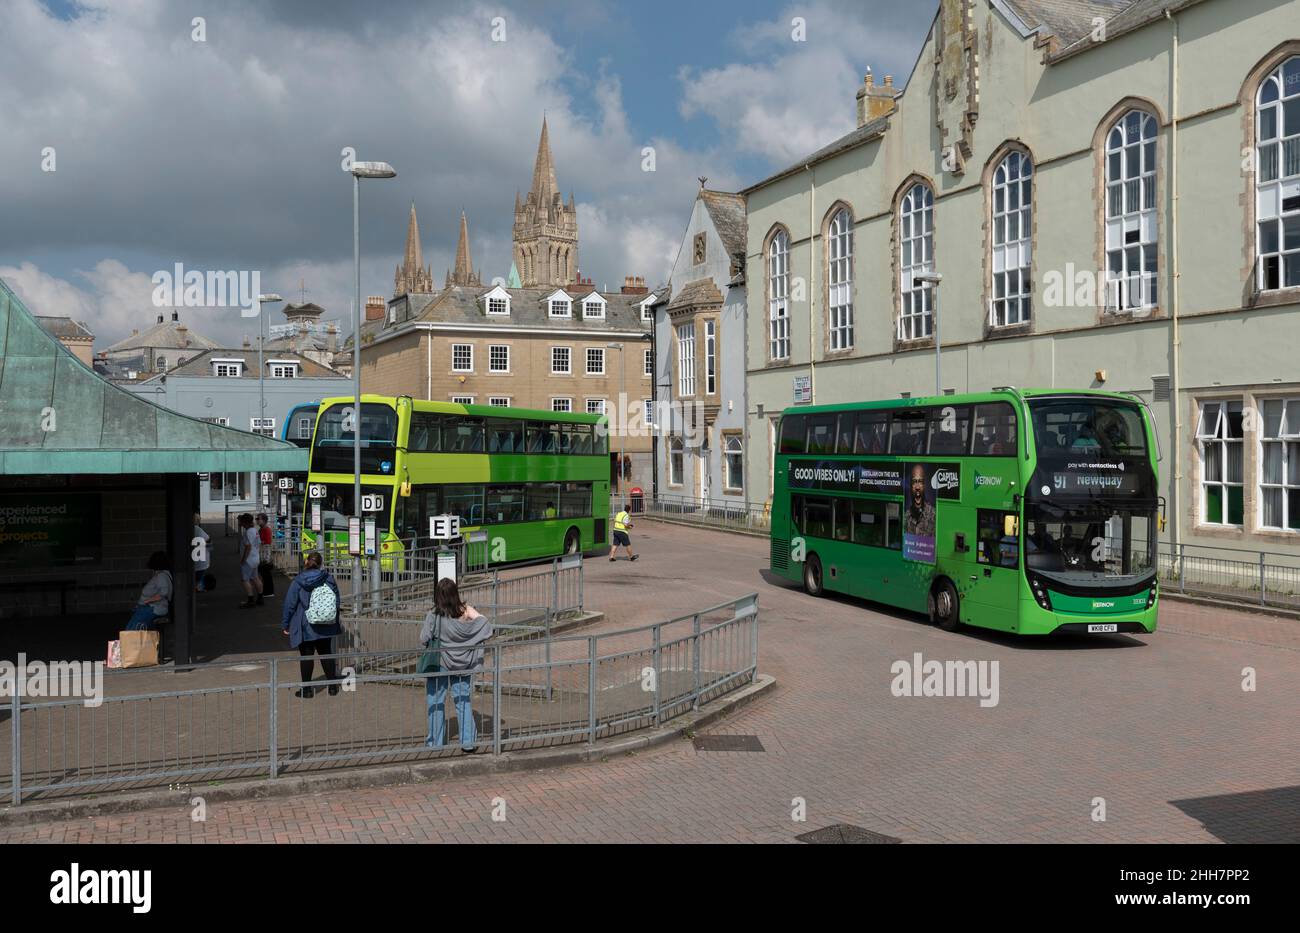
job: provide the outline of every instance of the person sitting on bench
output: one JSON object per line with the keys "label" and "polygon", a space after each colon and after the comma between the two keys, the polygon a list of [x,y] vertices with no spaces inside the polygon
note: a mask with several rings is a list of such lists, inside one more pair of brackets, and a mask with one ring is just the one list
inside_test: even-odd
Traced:
{"label": "person sitting on bench", "polygon": [[158,620],[167,616],[170,610],[170,601],[173,591],[173,584],[168,555],[162,551],[155,551],[148,560],[148,568],[155,572],[143,588],[137,605],[133,612],[125,630],[152,630],[158,625]]}

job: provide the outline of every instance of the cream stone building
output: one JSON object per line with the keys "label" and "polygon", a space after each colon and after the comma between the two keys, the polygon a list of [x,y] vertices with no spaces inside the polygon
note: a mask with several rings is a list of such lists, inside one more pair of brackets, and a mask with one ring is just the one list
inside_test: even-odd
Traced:
{"label": "cream stone building", "polygon": [[[1300,546],[1300,69],[1300,1],[943,0],[904,91],[869,74],[858,92],[858,129],[744,191],[748,207],[747,462],[750,493],[772,490],[772,440],[777,415],[796,402],[796,380],[815,404],[987,389],[1001,385],[1102,388],[1134,393],[1152,404],[1162,435],[1161,490],[1169,505],[1168,540],[1193,544],[1295,550]],[[936,336],[941,342],[941,378],[936,386]],[[918,277],[941,273],[937,287]]]}

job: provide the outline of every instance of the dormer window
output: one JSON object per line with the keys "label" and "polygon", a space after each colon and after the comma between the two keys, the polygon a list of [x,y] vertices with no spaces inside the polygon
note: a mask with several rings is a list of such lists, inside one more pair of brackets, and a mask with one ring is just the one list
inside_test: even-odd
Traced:
{"label": "dormer window", "polygon": [[297,378],[299,364],[297,361],[281,360],[272,360],[268,362],[271,378]]}
{"label": "dormer window", "polygon": [[583,301],[583,319],[604,319],[606,301],[600,296],[594,293]]}
{"label": "dormer window", "polygon": [[652,295],[640,303],[640,318],[642,322],[651,322],[653,319],[653,310],[654,296]]}
{"label": "dormer window", "polygon": [[554,318],[570,318],[572,315],[572,301],[568,295],[563,291],[559,290],[548,297],[547,301],[549,317]]}
{"label": "dormer window", "polygon": [[244,364],[243,360],[233,359],[217,359],[212,361],[213,373],[214,377],[231,378],[241,377]]}
{"label": "dormer window", "polygon": [[491,316],[506,316],[510,315],[511,295],[501,286],[496,286],[481,297],[486,315]]}

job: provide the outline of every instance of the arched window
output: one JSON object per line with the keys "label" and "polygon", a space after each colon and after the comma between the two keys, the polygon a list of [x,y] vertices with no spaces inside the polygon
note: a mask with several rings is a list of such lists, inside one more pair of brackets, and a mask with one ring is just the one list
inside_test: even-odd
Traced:
{"label": "arched window", "polygon": [[828,273],[828,300],[830,351],[852,349],[854,340],[853,328],[852,279],[853,232],[849,210],[842,208],[834,214],[829,227],[827,247]]}
{"label": "arched window", "polygon": [[743,472],[743,444],[741,438],[737,435],[728,435],[725,442],[725,485],[728,489],[739,490],[744,489]]}
{"label": "arched window", "polygon": [[1127,112],[1108,132],[1106,144],[1106,191],[1105,244],[1107,260],[1105,308],[1110,312],[1152,308],[1157,304],[1157,221],[1155,205],[1156,193],[1156,118],[1136,108]]}
{"label": "arched window", "polygon": [[672,437],[669,441],[669,484],[674,485],[681,485],[683,481],[684,463],[683,443],[680,437]]}
{"label": "arched window", "polygon": [[931,336],[933,328],[934,292],[930,284],[916,282],[916,275],[933,272],[933,193],[925,183],[916,183],[909,190],[900,204],[899,229],[899,284],[901,305],[898,323],[898,339],[911,340]]}
{"label": "arched window", "polygon": [[1264,78],[1257,93],[1257,165],[1256,178],[1258,281],[1260,291],[1300,286],[1300,55],[1285,61]]}
{"label": "arched window", "polygon": [[780,230],[771,239],[768,249],[769,349],[770,358],[775,360],[786,359],[790,356],[789,281],[789,240],[786,231]]}
{"label": "arched window", "polygon": [[165,372],[167,368],[166,357],[164,356],[158,356],[156,359],[156,372]]}
{"label": "arched window", "polygon": [[1027,154],[1014,150],[997,166],[992,179],[992,232],[991,246],[992,292],[989,313],[989,326],[998,327],[1027,323],[1031,316],[1031,286],[1030,279],[1032,240],[1032,161]]}

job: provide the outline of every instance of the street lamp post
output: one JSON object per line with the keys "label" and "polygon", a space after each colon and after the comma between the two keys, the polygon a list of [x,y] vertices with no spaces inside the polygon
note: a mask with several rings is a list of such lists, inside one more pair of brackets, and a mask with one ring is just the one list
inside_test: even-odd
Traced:
{"label": "street lamp post", "polygon": [[[933,333],[935,349],[935,375],[936,381],[935,396],[942,396],[943,392],[941,382],[940,334],[937,304],[937,294],[932,294],[930,303],[933,323]],[[914,276],[914,285],[921,285],[928,286],[932,291],[937,292],[937,288],[943,278],[942,274],[935,272],[927,272]]]}
{"label": "street lamp post", "polygon": [[626,427],[625,423],[627,398],[626,393],[626,360],[624,344],[620,343],[608,343],[606,347],[620,351],[621,367],[620,428],[620,450],[618,468],[618,485],[619,497],[622,498],[622,484],[624,477]]}
{"label": "street lamp post", "polygon": [[[395,177],[396,171],[386,162],[353,162],[350,169],[354,182],[354,226],[353,233],[355,301],[353,311],[354,335],[353,369],[354,399],[355,405],[353,418],[354,450],[354,486],[353,515],[361,521],[361,440],[360,436],[362,424],[361,385],[361,357],[360,350],[362,317],[359,239],[359,183],[362,178],[382,179]],[[361,556],[359,551],[352,560],[352,590],[355,602],[359,605],[361,589]]]}
{"label": "street lamp post", "polygon": [[274,293],[258,295],[259,306],[258,310],[259,326],[259,402],[258,424],[259,434],[265,415],[264,386],[264,365],[263,351],[265,327],[263,311],[261,305],[269,303],[279,302],[283,300],[280,295]]}

